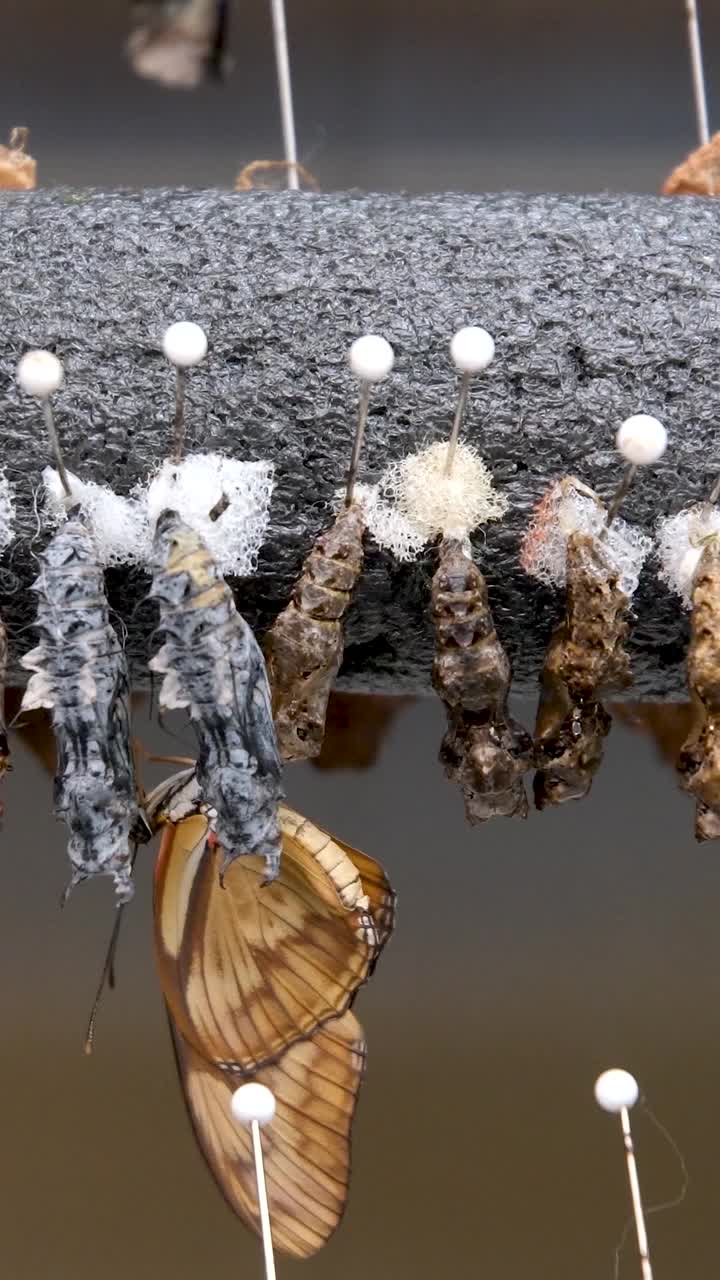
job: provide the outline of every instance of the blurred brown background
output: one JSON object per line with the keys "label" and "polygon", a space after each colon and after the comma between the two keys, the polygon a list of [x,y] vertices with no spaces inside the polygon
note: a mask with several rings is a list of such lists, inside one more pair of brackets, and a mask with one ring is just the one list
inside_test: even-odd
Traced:
{"label": "blurred brown background", "polygon": [[[632,1068],[687,1157],[692,1184],[685,1207],[650,1221],[657,1276],[705,1280],[718,1246],[716,1158],[720,1061],[720,852],[692,841],[692,811],[649,738],[616,723],[593,795],[581,805],[471,831],[435,759],[443,726],[440,706],[431,700],[402,706],[372,770],[290,769],[290,802],[385,862],[401,896],[397,935],[358,1008],[370,1038],[369,1072],[357,1118],[353,1188],[347,1220],[327,1250],[303,1269],[319,1280],[478,1274],[497,1280],[611,1278],[613,1251],[628,1207],[618,1127],[592,1101],[593,1078],[609,1064]],[[0,839],[0,909],[2,1164],[0,1204],[0,1266],[11,1280],[147,1280],[262,1274],[259,1246],[228,1213],[197,1155],[185,1121],[154,972],[150,928],[150,853],[145,853],[119,956],[119,990],[102,1007],[95,1058],[82,1057],[82,1037],[113,912],[109,885],[85,886],[61,914],[57,904],[66,880],[64,829],[51,819],[51,781],[16,738],[14,771],[4,788],[6,815]],[[528,0],[371,0],[361,5],[288,0],[302,154],[326,187],[652,190],[695,141],[681,0],[535,4]],[[28,123],[44,183],[229,185],[242,163],[280,153],[269,19],[263,2],[236,5],[232,43],[237,71],[224,87],[174,95],[132,79],[121,55],[128,24],[124,0],[28,0],[4,6],[0,47],[0,116],[6,125]],[[649,1202],[672,1197],[681,1180],[677,1160],[638,1111],[635,1130],[645,1197]],[[706,3],[705,28],[711,89],[720,58],[720,10]],[[175,754],[179,744],[141,716],[140,733],[147,744]],[[639,1274],[630,1245],[621,1275]],[[365,716],[345,707],[349,735]]]}

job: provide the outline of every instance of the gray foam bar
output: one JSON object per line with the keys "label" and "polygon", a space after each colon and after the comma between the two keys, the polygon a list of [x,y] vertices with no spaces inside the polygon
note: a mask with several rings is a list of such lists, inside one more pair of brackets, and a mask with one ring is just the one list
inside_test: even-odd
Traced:
{"label": "gray foam bar", "polygon": [[[0,395],[5,460],[19,495],[19,538],[0,564],[0,607],[10,627],[14,662],[31,643],[33,552],[40,546],[33,498],[47,454],[38,411],[13,384],[15,361],[28,346],[50,346],[66,363],[66,384],[55,403],[69,467],[124,494],[164,455],[170,435],[173,379],[158,342],[167,323],[185,317],[206,326],[212,347],[205,365],[192,372],[187,403],[189,446],[276,461],[278,478],[270,532],[255,580],[237,583],[238,604],[261,631],[286,601],[302,557],[329,516],[328,506],[348,463],[357,394],[345,358],[350,341],[365,331],[383,332],[397,349],[396,371],[374,394],[362,478],[374,478],[386,462],[448,430],[457,386],[447,346],[454,329],[470,321],[487,326],[497,341],[497,361],[473,389],[466,438],[480,447],[512,505],[508,518],[476,537],[477,555],[487,576],[498,629],[514,660],[516,688],[534,688],[545,644],[561,602],[522,575],[517,547],[532,506],[553,477],[571,470],[606,495],[619,477],[612,432],[624,417],[641,410],[663,418],[672,438],[667,455],[634,486],[624,513],[650,531],[656,517],[702,495],[720,467],[720,378],[718,374],[720,207],[711,201],[638,197],[324,195],[169,191],[113,192],[57,191],[0,195]],[[427,618],[432,552],[412,566],[399,566],[372,546],[348,627],[344,680],[355,688],[419,688],[427,684],[432,645]],[[682,689],[686,618],[648,566],[638,595],[633,657],[638,695],[672,697]],[[134,680],[143,682],[155,618],[142,573],[110,574],[110,599],[127,624]]]}

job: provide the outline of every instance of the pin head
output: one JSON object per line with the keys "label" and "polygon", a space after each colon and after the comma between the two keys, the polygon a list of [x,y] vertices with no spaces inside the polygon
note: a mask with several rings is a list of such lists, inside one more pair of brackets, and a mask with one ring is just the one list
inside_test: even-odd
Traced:
{"label": "pin head", "polygon": [[40,399],[47,399],[62,386],[64,375],[63,367],[60,361],[53,353],[43,350],[31,350],[22,357],[17,368],[17,381],[24,392]]}
{"label": "pin head", "polygon": [[491,335],[483,328],[475,326],[467,326],[455,333],[450,344],[451,359],[459,373],[471,375],[486,371],[495,356],[495,344]]}
{"label": "pin head", "polygon": [[276,1106],[275,1096],[269,1088],[257,1083],[251,1082],[242,1086],[235,1091],[231,1100],[231,1110],[234,1117],[239,1123],[249,1127],[256,1121],[261,1127],[271,1122],[275,1114]]}
{"label": "pin head", "polygon": [[374,383],[384,380],[390,373],[394,364],[394,352],[389,342],[381,336],[369,334],[354,340],[349,352],[349,361],[351,369],[361,382]]}
{"label": "pin head", "polygon": [[599,1106],[608,1113],[618,1114],[625,1109],[631,1109],[637,1102],[639,1095],[639,1085],[635,1078],[628,1072],[622,1069],[609,1069],[601,1074],[596,1081],[594,1089],[595,1098]]}
{"label": "pin head", "polygon": [[191,322],[182,321],[173,324],[165,331],[162,344],[164,353],[169,361],[178,368],[187,368],[200,364],[207,354],[208,344],[206,334],[200,326]]}
{"label": "pin head", "polygon": [[632,416],[622,423],[616,434],[616,445],[619,452],[627,462],[634,466],[648,465],[657,462],[667,447],[667,431],[659,420],[649,415],[638,414]]}

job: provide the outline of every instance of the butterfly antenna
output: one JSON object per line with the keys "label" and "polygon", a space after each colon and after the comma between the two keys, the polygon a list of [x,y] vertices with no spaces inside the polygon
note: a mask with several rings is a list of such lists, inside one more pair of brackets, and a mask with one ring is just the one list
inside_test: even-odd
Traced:
{"label": "butterfly antenna", "polygon": [[667,447],[667,432],[662,423],[656,418],[643,414],[637,414],[632,416],[623,422],[617,432],[616,439],[616,447],[626,463],[621,480],[609,504],[608,515],[603,535],[607,536],[607,531],[616,517],[638,471],[639,467],[657,462]]}
{"label": "butterfly antenna", "polygon": [[692,79],[699,145],[706,145],[710,139],[707,97],[704,70],[701,34],[697,0],[685,0]]}
{"label": "butterfly antenna", "polygon": [[603,1073],[597,1080],[595,1086],[595,1097],[599,1106],[608,1113],[619,1114],[624,1145],[633,1212],[635,1221],[642,1280],[653,1280],[648,1241],[629,1113],[639,1098],[639,1086],[634,1077],[625,1070],[612,1069]]}
{"label": "butterfly antenna", "polygon": [[274,1095],[270,1089],[258,1083],[248,1083],[237,1089],[231,1098],[231,1109],[234,1119],[251,1131],[255,1166],[260,1221],[263,1245],[266,1280],[276,1280],[276,1276],[269,1209],[260,1128],[270,1123],[275,1115],[276,1103]]}
{"label": "butterfly antenna", "polygon": [[460,376],[460,385],[457,404],[447,450],[444,472],[446,476],[450,475],[454,462],[458,442],[465,415],[472,378],[487,369],[494,358],[495,350],[494,340],[485,329],[475,326],[468,326],[459,330],[453,337],[450,344],[451,358]]}
{"label": "butterfly antenna", "polygon": [[68,498],[73,496],[60,445],[51,404],[51,397],[63,383],[64,371],[61,361],[52,353],[45,350],[33,350],[26,353],[20,360],[17,370],[17,380],[23,391],[40,401],[46,430],[55,459],[58,473],[64,492]]}
{"label": "butterfly antenna", "polygon": [[162,342],[163,350],[166,357],[176,370],[175,387],[175,412],[174,419],[172,461],[178,465],[182,459],[185,443],[185,405],[187,374],[188,368],[200,364],[207,354],[208,344],[206,334],[198,324],[182,321],[172,324],[165,332]]}
{"label": "butterfly antenna", "polygon": [[352,371],[359,380],[360,392],[357,420],[350,465],[348,473],[345,504],[348,508],[352,503],[367,422],[371,389],[374,384],[385,379],[392,370],[394,362],[394,353],[392,347],[383,337],[369,334],[357,339],[352,345],[349,352],[349,362]]}
{"label": "butterfly antenna", "polygon": [[271,0],[271,10],[274,40],[277,84],[280,103],[281,120],[285,161],[287,168],[287,186],[289,190],[299,190],[298,160],[289,49],[285,5],[284,0]]}

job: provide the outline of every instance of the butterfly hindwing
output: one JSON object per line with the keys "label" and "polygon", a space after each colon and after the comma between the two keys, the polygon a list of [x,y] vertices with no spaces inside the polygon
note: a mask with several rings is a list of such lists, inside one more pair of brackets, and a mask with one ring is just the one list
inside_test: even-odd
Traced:
{"label": "butterfly hindwing", "polygon": [[[350,1132],[365,1061],[365,1045],[361,1025],[350,1010],[286,1050],[278,1061],[264,1068],[251,1078],[271,1089],[276,1099],[275,1119],[261,1132],[273,1238],[275,1248],[295,1258],[309,1257],[322,1247],[338,1225],[346,1204],[350,1167]],[[259,1235],[260,1227],[251,1133],[233,1119],[230,1107],[232,1094],[248,1077],[221,1070],[206,1061],[174,1031],[175,1048],[181,1080],[195,1135],[213,1174],[231,1208]]]}

